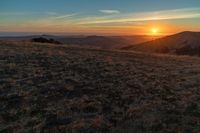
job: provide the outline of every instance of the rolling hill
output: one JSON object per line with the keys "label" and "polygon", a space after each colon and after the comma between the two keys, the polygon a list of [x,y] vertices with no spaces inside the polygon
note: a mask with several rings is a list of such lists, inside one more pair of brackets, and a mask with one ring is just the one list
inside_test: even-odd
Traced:
{"label": "rolling hill", "polygon": [[0,132],[4,133],[21,132],[78,133],[130,133],[134,132],[139,133],[154,133],[158,132],[163,133],[183,132],[184,133],[192,132],[196,133],[200,132],[200,128],[199,124],[200,118],[200,93],[199,89],[200,83],[200,59],[196,57],[163,55],[151,54],[136,52],[130,52],[90,49],[81,48],[57,44],[48,44],[20,42],[0,42],[0,125]]}
{"label": "rolling hill", "polygon": [[167,53],[186,55],[200,55],[200,32],[193,32],[185,31],[187,32],[183,32],[165,37],[142,43],[135,45],[122,48],[122,49],[127,50],[131,50],[147,52]]}
{"label": "rolling hill", "polygon": [[0,37],[0,40],[11,41],[11,40],[16,41],[30,41],[34,38],[40,38],[53,39],[63,44],[78,46],[90,48],[110,49],[119,49],[123,47],[140,43],[152,40],[154,38],[147,36],[138,35],[132,36],[62,36],[44,35],[31,35],[33,36],[28,36],[10,37]]}

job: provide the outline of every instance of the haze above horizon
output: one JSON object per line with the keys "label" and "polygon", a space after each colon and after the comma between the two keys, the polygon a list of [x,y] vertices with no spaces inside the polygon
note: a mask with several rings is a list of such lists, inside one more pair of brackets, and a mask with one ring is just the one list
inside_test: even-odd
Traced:
{"label": "haze above horizon", "polygon": [[36,32],[41,33],[60,33],[83,34],[90,34],[121,35],[164,35],[171,34],[183,31],[200,31],[200,1],[196,0],[173,0],[163,1],[157,0],[146,2],[148,1],[142,0],[138,1],[134,0],[118,1],[120,0],[103,0],[99,1],[95,0],[86,0],[82,1],[74,0],[61,0],[57,1],[53,0],[20,0],[16,1],[10,0],[0,0],[0,33],[19,32],[23,33],[27,32],[32,33]]}

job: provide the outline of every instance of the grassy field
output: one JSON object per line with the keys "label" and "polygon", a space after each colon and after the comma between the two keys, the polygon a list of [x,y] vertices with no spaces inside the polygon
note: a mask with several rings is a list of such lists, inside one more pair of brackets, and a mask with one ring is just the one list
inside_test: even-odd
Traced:
{"label": "grassy field", "polygon": [[70,133],[74,133],[78,132],[83,133],[107,132],[118,133],[153,133],[157,132],[164,133],[200,133],[200,58],[196,57],[161,55],[154,55],[131,52],[109,51],[86,49],[60,45],[46,44],[34,44],[1,42],[0,49],[0,132],[31,132],[55,132],[60,133],[65,132]]}

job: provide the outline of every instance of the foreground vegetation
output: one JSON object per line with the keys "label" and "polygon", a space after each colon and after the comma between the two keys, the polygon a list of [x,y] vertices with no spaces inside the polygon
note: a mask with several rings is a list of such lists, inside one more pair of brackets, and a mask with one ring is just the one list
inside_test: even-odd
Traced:
{"label": "foreground vegetation", "polygon": [[200,132],[200,59],[195,57],[159,55],[154,55],[131,52],[109,51],[86,49],[64,46],[65,45],[42,44],[11,43],[1,42],[0,49],[0,132],[75,132],[87,133],[100,132],[111,132],[115,133],[128,132],[143,133],[160,132],[169,133],[176,132],[195,133]]}

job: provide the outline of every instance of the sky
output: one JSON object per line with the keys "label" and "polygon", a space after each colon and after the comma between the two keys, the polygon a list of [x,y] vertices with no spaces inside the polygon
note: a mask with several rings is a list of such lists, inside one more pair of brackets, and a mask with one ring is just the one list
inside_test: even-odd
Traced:
{"label": "sky", "polygon": [[183,31],[200,31],[200,0],[0,0],[0,32],[21,32],[60,33],[83,34],[98,34],[121,35],[134,35],[153,34],[154,30],[158,34],[164,35],[167,34],[171,34]]}

